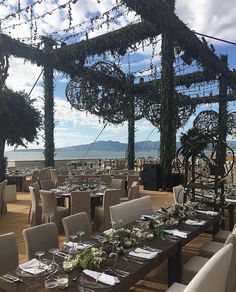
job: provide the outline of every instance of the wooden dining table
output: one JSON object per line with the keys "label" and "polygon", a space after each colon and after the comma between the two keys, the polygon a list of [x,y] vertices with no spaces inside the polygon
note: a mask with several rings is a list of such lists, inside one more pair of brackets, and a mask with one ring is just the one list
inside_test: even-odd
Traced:
{"label": "wooden dining table", "polygon": [[[126,277],[119,277],[120,282],[113,286],[108,286],[105,288],[85,288],[81,285],[79,280],[73,281],[74,277],[82,274],[82,269],[77,268],[70,272],[68,272],[69,280],[69,285],[66,291],[93,291],[118,291],[123,292],[143,278],[149,272],[166,260],[168,263],[168,285],[170,285],[174,282],[181,282],[181,266],[182,248],[193,239],[201,233],[205,231],[209,226],[214,226],[215,229],[218,224],[220,217],[216,216],[212,217],[201,214],[200,218],[206,221],[204,225],[200,226],[189,226],[185,224],[181,224],[175,228],[188,232],[187,238],[174,237],[166,234],[160,239],[154,238],[153,240],[144,242],[137,246],[143,247],[142,246],[147,245],[152,248],[159,249],[161,250],[155,258],[147,260],[139,259],[142,263],[135,263],[130,260],[125,260],[119,256],[117,261],[113,261],[109,260],[107,264],[106,263],[100,267],[99,271],[102,272],[106,270],[108,266],[118,267],[120,269],[131,273]],[[44,286],[44,277],[20,277],[23,279],[23,283],[17,284],[7,283],[0,279],[0,291],[40,291],[48,291]],[[54,277],[60,274],[65,273],[62,268],[62,264],[63,258],[56,256],[56,260],[59,265],[59,269]],[[52,255],[47,254],[44,256],[51,259]],[[53,291],[60,291],[60,288],[54,288]],[[16,271],[11,271],[14,276]]]}

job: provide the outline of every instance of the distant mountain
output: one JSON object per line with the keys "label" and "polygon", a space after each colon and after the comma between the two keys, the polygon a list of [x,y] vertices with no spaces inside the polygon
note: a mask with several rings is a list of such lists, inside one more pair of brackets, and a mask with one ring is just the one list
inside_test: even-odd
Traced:
{"label": "distant mountain", "polygon": [[[56,149],[57,152],[76,151],[85,151],[89,149],[91,146],[91,151],[107,151],[116,152],[118,151],[123,152],[127,150],[127,143],[122,143],[117,141],[113,141],[109,140],[110,141],[98,141],[93,144],[93,143],[81,145],[59,148]],[[152,141],[148,140],[146,141],[136,142],[135,145],[135,151],[146,151],[155,150],[159,151],[160,149],[160,141]],[[36,152],[43,151],[43,149],[21,149],[17,150],[17,149],[14,151],[21,151],[21,152],[25,151]],[[228,145],[233,149],[236,149],[236,141],[227,141]],[[178,141],[177,144],[177,150],[180,146],[180,144]]]}

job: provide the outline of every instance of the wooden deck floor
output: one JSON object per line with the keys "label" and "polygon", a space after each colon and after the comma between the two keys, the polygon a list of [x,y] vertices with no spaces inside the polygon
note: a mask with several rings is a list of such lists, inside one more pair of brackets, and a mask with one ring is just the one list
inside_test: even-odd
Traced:
{"label": "wooden deck floor", "polygon": [[[22,234],[22,230],[31,226],[28,223],[28,216],[30,201],[30,197],[29,193],[24,193],[20,192],[22,193],[17,193],[17,201],[8,203],[8,212],[1,217],[0,218],[0,234],[11,232],[15,232],[17,239],[18,246],[19,250],[19,260],[21,263],[26,261],[26,256],[24,242]],[[136,286],[130,289],[130,290],[138,292],[146,292],[161,291],[165,291],[166,287],[167,274],[166,263],[164,263],[158,267],[147,275],[144,275],[144,280],[140,281]],[[154,208],[155,211],[162,206],[166,207],[171,205],[173,202],[173,195],[169,193],[148,191],[141,190],[141,195],[151,195]],[[189,244],[185,249],[183,262],[192,255],[196,253],[201,245],[207,240],[209,240],[209,235],[203,234]],[[62,244],[64,240],[64,236],[62,233],[59,237],[60,246],[62,247]]]}

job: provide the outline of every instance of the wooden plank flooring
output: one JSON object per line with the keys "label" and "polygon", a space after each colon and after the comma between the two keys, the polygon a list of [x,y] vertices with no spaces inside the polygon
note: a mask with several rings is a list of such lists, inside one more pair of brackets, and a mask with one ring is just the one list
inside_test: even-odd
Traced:
{"label": "wooden plank flooring", "polygon": [[[20,263],[25,262],[26,258],[24,242],[22,234],[22,230],[31,226],[28,223],[28,215],[30,203],[30,197],[29,193],[22,193],[17,193],[17,201],[8,203],[8,212],[0,217],[0,234],[11,232],[15,232],[17,239],[18,246],[19,250],[19,259]],[[142,292],[165,291],[166,287],[167,275],[167,266],[165,262],[147,275],[144,275],[144,280],[138,282],[135,286],[130,289],[130,291]],[[170,193],[141,190],[141,195],[151,195],[153,206],[155,211],[162,206],[167,207],[173,204],[173,195]],[[203,234],[186,246],[185,251],[183,257],[183,263],[192,255],[197,253],[199,248],[205,241],[210,239],[210,236]],[[64,236],[62,233],[59,237],[60,246],[62,246],[64,240]]]}

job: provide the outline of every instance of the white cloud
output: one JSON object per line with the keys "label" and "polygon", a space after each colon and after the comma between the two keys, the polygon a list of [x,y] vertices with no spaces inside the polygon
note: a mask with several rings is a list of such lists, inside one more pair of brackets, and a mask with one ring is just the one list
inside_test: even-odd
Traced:
{"label": "white cloud", "polygon": [[[176,2],[176,11],[178,16],[187,24],[189,28],[204,33],[218,37],[235,41],[236,11],[235,1],[205,0],[180,0]],[[55,118],[59,123],[56,127],[55,135],[56,147],[78,144],[90,143],[102,129],[103,125],[96,116],[72,109],[64,97],[64,92],[56,92],[55,103]],[[9,76],[7,80],[7,85],[14,90],[24,90],[29,93],[42,68],[17,58],[11,58],[10,63]],[[92,0],[88,1],[82,0],[71,6],[72,10],[73,25],[88,20],[86,24],[76,28],[75,33],[90,26],[89,18],[91,14],[96,15],[101,14],[110,9],[116,4],[116,0],[103,0],[99,5],[97,0]],[[68,28],[68,8],[67,8],[37,21],[38,30],[38,34],[48,34],[54,31],[60,30]],[[136,71],[142,68],[148,68],[150,64],[150,57],[152,53],[152,47],[145,47],[145,50],[142,49],[143,44],[140,44],[138,50],[134,53],[130,54],[131,58],[138,60],[131,64],[131,69]],[[122,125],[108,125],[101,135],[100,139],[107,140],[105,139],[119,140],[123,142],[127,142],[127,122]],[[131,13],[127,16],[122,16],[117,23],[112,24],[109,28],[105,24],[99,29],[89,33],[90,38],[120,27],[132,22],[136,17]],[[153,127],[148,121],[143,120],[136,122],[136,140],[145,140],[152,131]],[[14,29],[3,30],[7,35],[10,31],[13,37],[30,37],[30,24],[18,26]],[[43,1],[41,5],[36,5],[34,9],[34,15],[40,15],[56,7],[55,0]],[[37,98],[37,107],[42,108],[44,103],[39,97],[43,97],[42,76],[39,82],[33,91],[32,96]],[[7,0],[8,5],[1,5],[0,18],[2,18],[11,12],[16,2],[15,0]],[[30,16],[25,14],[23,19],[11,18],[7,21],[2,21],[2,28],[20,22]],[[154,64],[158,65],[160,62],[160,41],[155,52]],[[55,72],[55,76],[60,77],[56,80],[62,86],[67,82],[67,78],[62,77],[62,75]],[[125,56],[122,62],[123,67],[126,71],[129,65]],[[156,130],[151,137],[152,139],[159,138],[159,132]],[[28,0],[21,0],[21,7],[27,6]],[[62,4],[66,2],[65,0],[59,0],[58,3]],[[215,45],[221,46],[223,44],[215,41]],[[204,107],[211,108],[211,104]],[[214,43],[211,39],[208,43]],[[40,145],[44,144],[41,140]]]}

